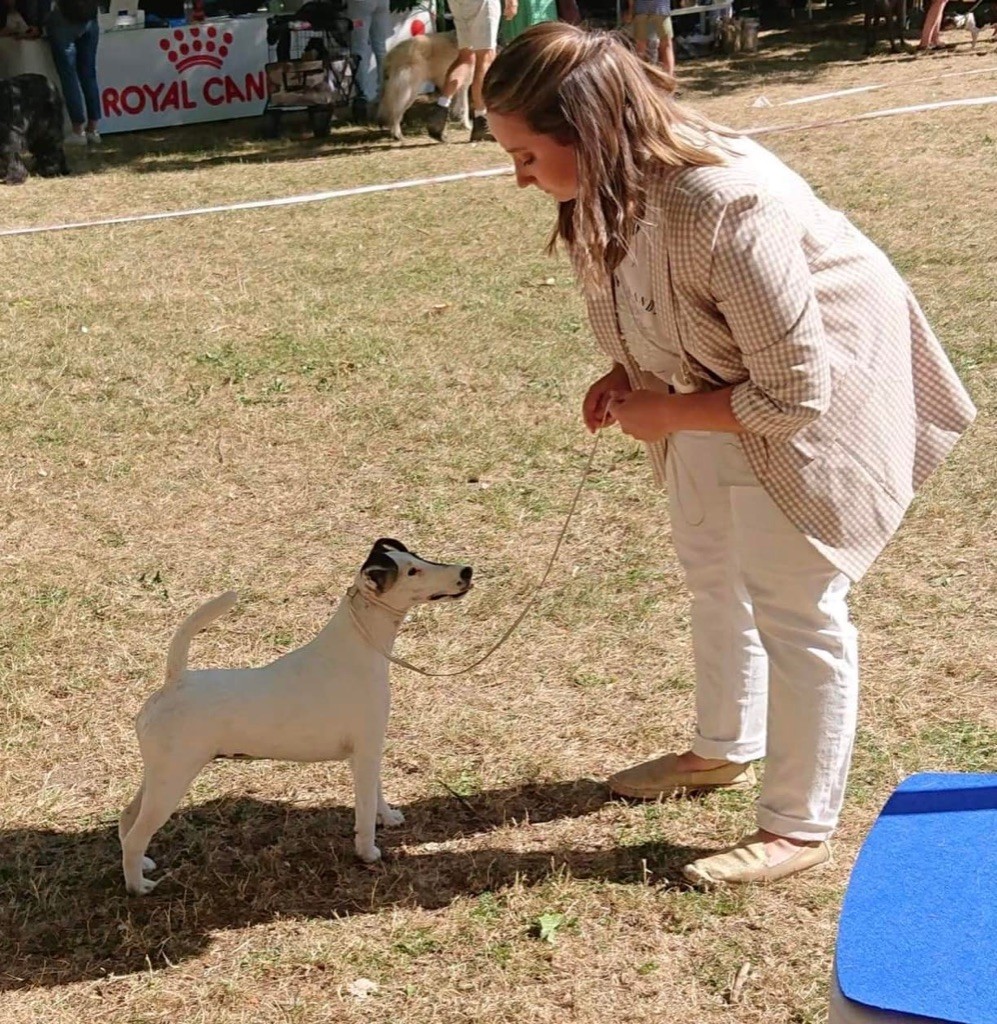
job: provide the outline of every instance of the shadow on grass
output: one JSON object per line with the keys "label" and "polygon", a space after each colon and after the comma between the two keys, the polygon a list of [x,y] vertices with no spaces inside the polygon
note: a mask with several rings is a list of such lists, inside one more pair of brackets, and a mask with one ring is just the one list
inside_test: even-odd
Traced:
{"label": "shadow on grass", "polygon": [[[493,790],[464,800],[451,797],[429,798],[404,807],[406,824],[380,834],[385,863],[368,869],[352,855],[353,808],[339,806],[306,809],[249,798],[221,799],[179,811],[155,838],[149,853],[173,869],[150,896],[135,899],[124,894],[115,826],[67,833],[44,829],[0,830],[0,991],[53,986],[175,965],[202,953],[214,931],[240,928],[282,918],[324,918],[373,913],[392,906],[445,907],[457,898],[501,889],[517,883],[536,886],[565,868],[574,877],[643,885],[647,872],[664,884],[677,885],[680,865],[701,854],[702,850],[657,843],[606,850],[554,848],[522,852],[492,847],[471,851],[440,850],[432,845],[519,821],[542,822],[593,814],[608,798],[604,786],[585,780]],[[392,853],[397,844],[410,844],[409,852]]]}
{"label": "shadow on grass", "polygon": [[[773,84],[806,84],[815,81],[828,65],[859,65],[874,69],[877,64],[918,59],[914,53],[915,35],[908,31],[908,54],[891,54],[885,41],[881,40],[871,55],[864,56],[865,38],[861,16],[853,8],[815,13],[813,21],[799,19],[789,26],[767,31],[762,35],[757,52],[740,54],[735,57],[711,56],[681,62],[678,71],[681,85],[695,94],[722,95],[746,81],[753,81],[761,91],[767,78],[771,78]],[[690,102],[695,103],[694,96],[689,96]]]}
{"label": "shadow on grass", "polygon": [[[124,168],[136,174],[152,174],[231,165],[274,164],[290,161],[323,160],[436,146],[424,135],[425,112],[422,105],[414,106],[407,114],[403,128],[405,139],[400,142],[393,140],[386,129],[378,125],[360,126],[349,124],[334,125],[327,138],[314,138],[303,115],[289,114],[284,120],[284,127],[279,138],[269,139],[262,137],[263,117],[106,135],[99,150],[71,154],[73,174],[88,175]],[[467,133],[459,124],[453,124],[448,137],[459,143],[465,141]]]}

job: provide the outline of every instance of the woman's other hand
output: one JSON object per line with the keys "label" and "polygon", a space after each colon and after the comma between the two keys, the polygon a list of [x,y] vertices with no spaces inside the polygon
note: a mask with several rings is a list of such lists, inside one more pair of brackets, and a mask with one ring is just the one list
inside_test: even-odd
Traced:
{"label": "woman's other hand", "polygon": [[584,399],[582,412],[585,425],[591,434],[603,427],[611,425],[616,421],[612,414],[607,411],[611,394],[622,395],[630,392],[629,381],[625,367],[617,363],[613,369],[593,383],[588,390]]}
{"label": "woman's other hand", "polygon": [[627,391],[612,391],[608,397],[607,405],[611,418],[620,425],[621,430],[627,435],[643,442],[658,442],[673,430],[668,417],[670,398],[667,394],[649,390]]}

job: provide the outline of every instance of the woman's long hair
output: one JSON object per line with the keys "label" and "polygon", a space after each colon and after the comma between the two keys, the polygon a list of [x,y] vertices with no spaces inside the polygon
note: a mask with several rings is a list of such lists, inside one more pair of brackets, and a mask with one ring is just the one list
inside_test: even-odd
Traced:
{"label": "woman's long hair", "polygon": [[720,136],[734,134],[674,102],[675,79],[644,61],[614,32],[591,32],[562,23],[548,22],[527,29],[502,51],[490,67],[484,83],[484,99],[489,112],[522,117],[531,130],[575,147],[578,179],[577,198],[560,203],[557,223],[548,247],[552,251],[560,237],[566,243],[583,286],[605,286],[627,250],[645,205],[648,174],[655,164],[675,166],[714,165],[726,162]]}

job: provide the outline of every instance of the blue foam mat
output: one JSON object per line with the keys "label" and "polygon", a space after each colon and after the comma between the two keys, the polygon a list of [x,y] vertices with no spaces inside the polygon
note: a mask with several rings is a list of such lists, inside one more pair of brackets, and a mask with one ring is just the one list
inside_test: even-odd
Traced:
{"label": "blue foam mat", "polygon": [[838,932],[836,967],[841,990],[848,999],[870,1007],[959,1024],[997,1024],[997,775],[923,773],[906,778],[888,800],[859,853],[845,897]]}

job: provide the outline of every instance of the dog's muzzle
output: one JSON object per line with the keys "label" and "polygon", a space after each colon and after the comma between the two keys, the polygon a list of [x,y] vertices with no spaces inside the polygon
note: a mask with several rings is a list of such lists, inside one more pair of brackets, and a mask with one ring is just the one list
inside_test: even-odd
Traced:
{"label": "dog's muzzle", "polygon": [[429,600],[434,601],[449,598],[455,600],[463,596],[471,589],[473,585],[471,581],[473,570],[471,566],[464,566],[460,572],[460,580],[459,589],[454,593],[444,592],[431,595]]}

